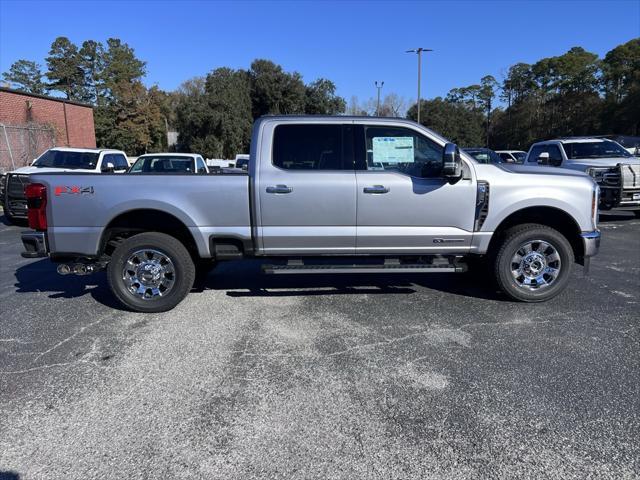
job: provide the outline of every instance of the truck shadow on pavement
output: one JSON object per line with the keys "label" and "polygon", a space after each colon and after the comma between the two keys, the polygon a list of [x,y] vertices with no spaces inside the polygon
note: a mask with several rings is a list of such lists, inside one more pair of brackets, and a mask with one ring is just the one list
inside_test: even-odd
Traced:
{"label": "truck shadow on pavement", "polygon": [[107,284],[105,272],[100,272],[92,275],[84,276],[69,275],[65,276],[59,275],[56,270],[56,266],[47,259],[37,261],[31,262],[18,268],[15,273],[16,281],[15,285],[17,293],[41,292],[50,293],[49,298],[55,299],[60,298],[70,299],[90,295],[99,303],[112,308],[123,310],[122,307],[112,295]]}
{"label": "truck shadow on pavement", "polygon": [[20,475],[18,473],[11,471],[0,471],[0,480],[18,480],[20,479]]}
{"label": "truck shadow on pavement", "polygon": [[218,290],[226,290],[229,297],[276,297],[373,294],[412,294],[417,292],[416,286],[443,292],[490,300],[508,300],[503,295],[489,285],[486,278],[478,282],[479,272],[470,272],[463,274],[388,274],[384,275],[364,274],[344,274],[332,275],[320,274],[266,275],[261,273],[262,260],[225,262],[219,265],[205,278],[198,279],[192,291],[199,292],[209,289]]}
{"label": "truck shadow on pavement", "polygon": [[[489,300],[506,300],[505,297],[487,285],[487,280],[479,281],[473,278],[473,274],[421,274],[406,275],[398,274],[376,275],[367,274],[353,275],[347,274],[335,275],[301,274],[289,276],[266,275],[261,272],[262,260],[223,262],[205,277],[197,280],[191,293],[196,293],[208,290],[223,290],[230,297],[279,297],[376,294],[412,294],[417,292],[417,287]],[[45,259],[28,263],[15,271],[17,293],[49,293],[49,298],[56,299],[60,298],[71,299],[89,295],[96,301],[108,307],[120,310],[125,310],[111,293],[108,287],[105,272],[99,272],[90,276],[58,275],[55,265]]]}

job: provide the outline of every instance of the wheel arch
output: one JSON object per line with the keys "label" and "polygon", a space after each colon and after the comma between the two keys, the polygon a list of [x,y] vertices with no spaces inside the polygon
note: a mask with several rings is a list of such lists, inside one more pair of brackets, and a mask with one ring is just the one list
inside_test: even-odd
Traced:
{"label": "wheel arch", "polygon": [[110,254],[115,247],[114,241],[144,232],[158,232],[167,234],[182,242],[194,259],[199,258],[198,248],[196,240],[184,222],[174,215],[165,211],[151,208],[140,208],[125,211],[112,218],[104,229],[99,243],[99,254]]}
{"label": "wheel arch", "polygon": [[584,245],[581,236],[581,230],[575,219],[567,212],[559,208],[548,206],[535,206],[521,209],[511,213],[499,223],[498,227],[496,228],[489,244],[488,251],[493,252],[501,240],[505,232],[510,228],[520,224],[532,223],[544,225],[559,231],[569,242],[572,248],[577,262],[582,264],[584,260]]}

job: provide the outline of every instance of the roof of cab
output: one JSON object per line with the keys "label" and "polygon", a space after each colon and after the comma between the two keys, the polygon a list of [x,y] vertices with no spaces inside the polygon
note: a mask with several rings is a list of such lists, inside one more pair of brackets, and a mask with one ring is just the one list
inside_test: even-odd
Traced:
{"label": "roof of cab", "polygon": [[49,150],[65,151],[76,152],[94,152],[98,153],[103,152],[110,152],[125,153],[121,150],[115,149],[100,148],[80,147],[53,147]]}
{"label": "roof of cab", "polygon": [[170,152],[162,152],[160,153],[147,153],[139,156],[138,158],[153,156],[154,157],[160,157],[164,156],[173,157],[187,157],[191,158],[202,157],[202,155],[195,153]]}

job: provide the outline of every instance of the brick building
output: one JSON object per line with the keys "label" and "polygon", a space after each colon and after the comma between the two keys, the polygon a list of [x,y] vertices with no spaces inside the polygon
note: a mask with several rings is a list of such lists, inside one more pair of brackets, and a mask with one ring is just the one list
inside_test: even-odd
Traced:
{"label": "brick building", "polygon": [[28,93],[0,87],[0,172],[28,164],[51,146],[96,147],[93,113],[93,106],[64,99]]}

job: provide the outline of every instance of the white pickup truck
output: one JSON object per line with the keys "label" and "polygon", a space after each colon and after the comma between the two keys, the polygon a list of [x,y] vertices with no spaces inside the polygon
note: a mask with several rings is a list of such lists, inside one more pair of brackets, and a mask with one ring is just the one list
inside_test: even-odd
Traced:
{"label": "white pickup truck", "polygon": [[71,148],[67,147],[55,147],[46,151],[29,166],[22,167],[8,173],[0,178],[0,201],[4,209],[5,217],[9,220],[27,218],[27,202],[24,192],[25,186],[29,183],[30,175],[36,173],[60,173],[64,172],[87,173],[124,173],[129,167],[126,155],[123,151],[110,149]]}
{"label": "white pickup truck", "polygon": [[481,164],[437,134],[409,120],[360,117],[270,116],[259,119],[254,126],[248,172],[204,175],[139,173],[124,176],[44,173],[35,175],[27,189],[31,231],[23,233],[24,258],[48,257],[58,263],[59,274],[85,274],[106,268],[109,285],[116,298],[130,309],[143,312],[165,311],[177,305],[192,288],[196,270],[221,261],[261,257],[265,274],[409,274],[465,271],[468,259],[487,256],[492,278],[511,299],[535,303],[557,296],[567,286],[574,262],[585,265],[599,249],[600,233],[597,228],[598,187],[590,177],[580,172],[535,166]]}
{"label": "white pickup truck", "polygon": [[633,211],[640,218],[640,158],[634,156],[618,143],[609,139],[581,137],[569,137],[535,143],[530,148],[525,164],[557,167],[583,172],[591,176],[599,184],[601,191],[599,206],[601,210],[609,210],[615,208]]}

